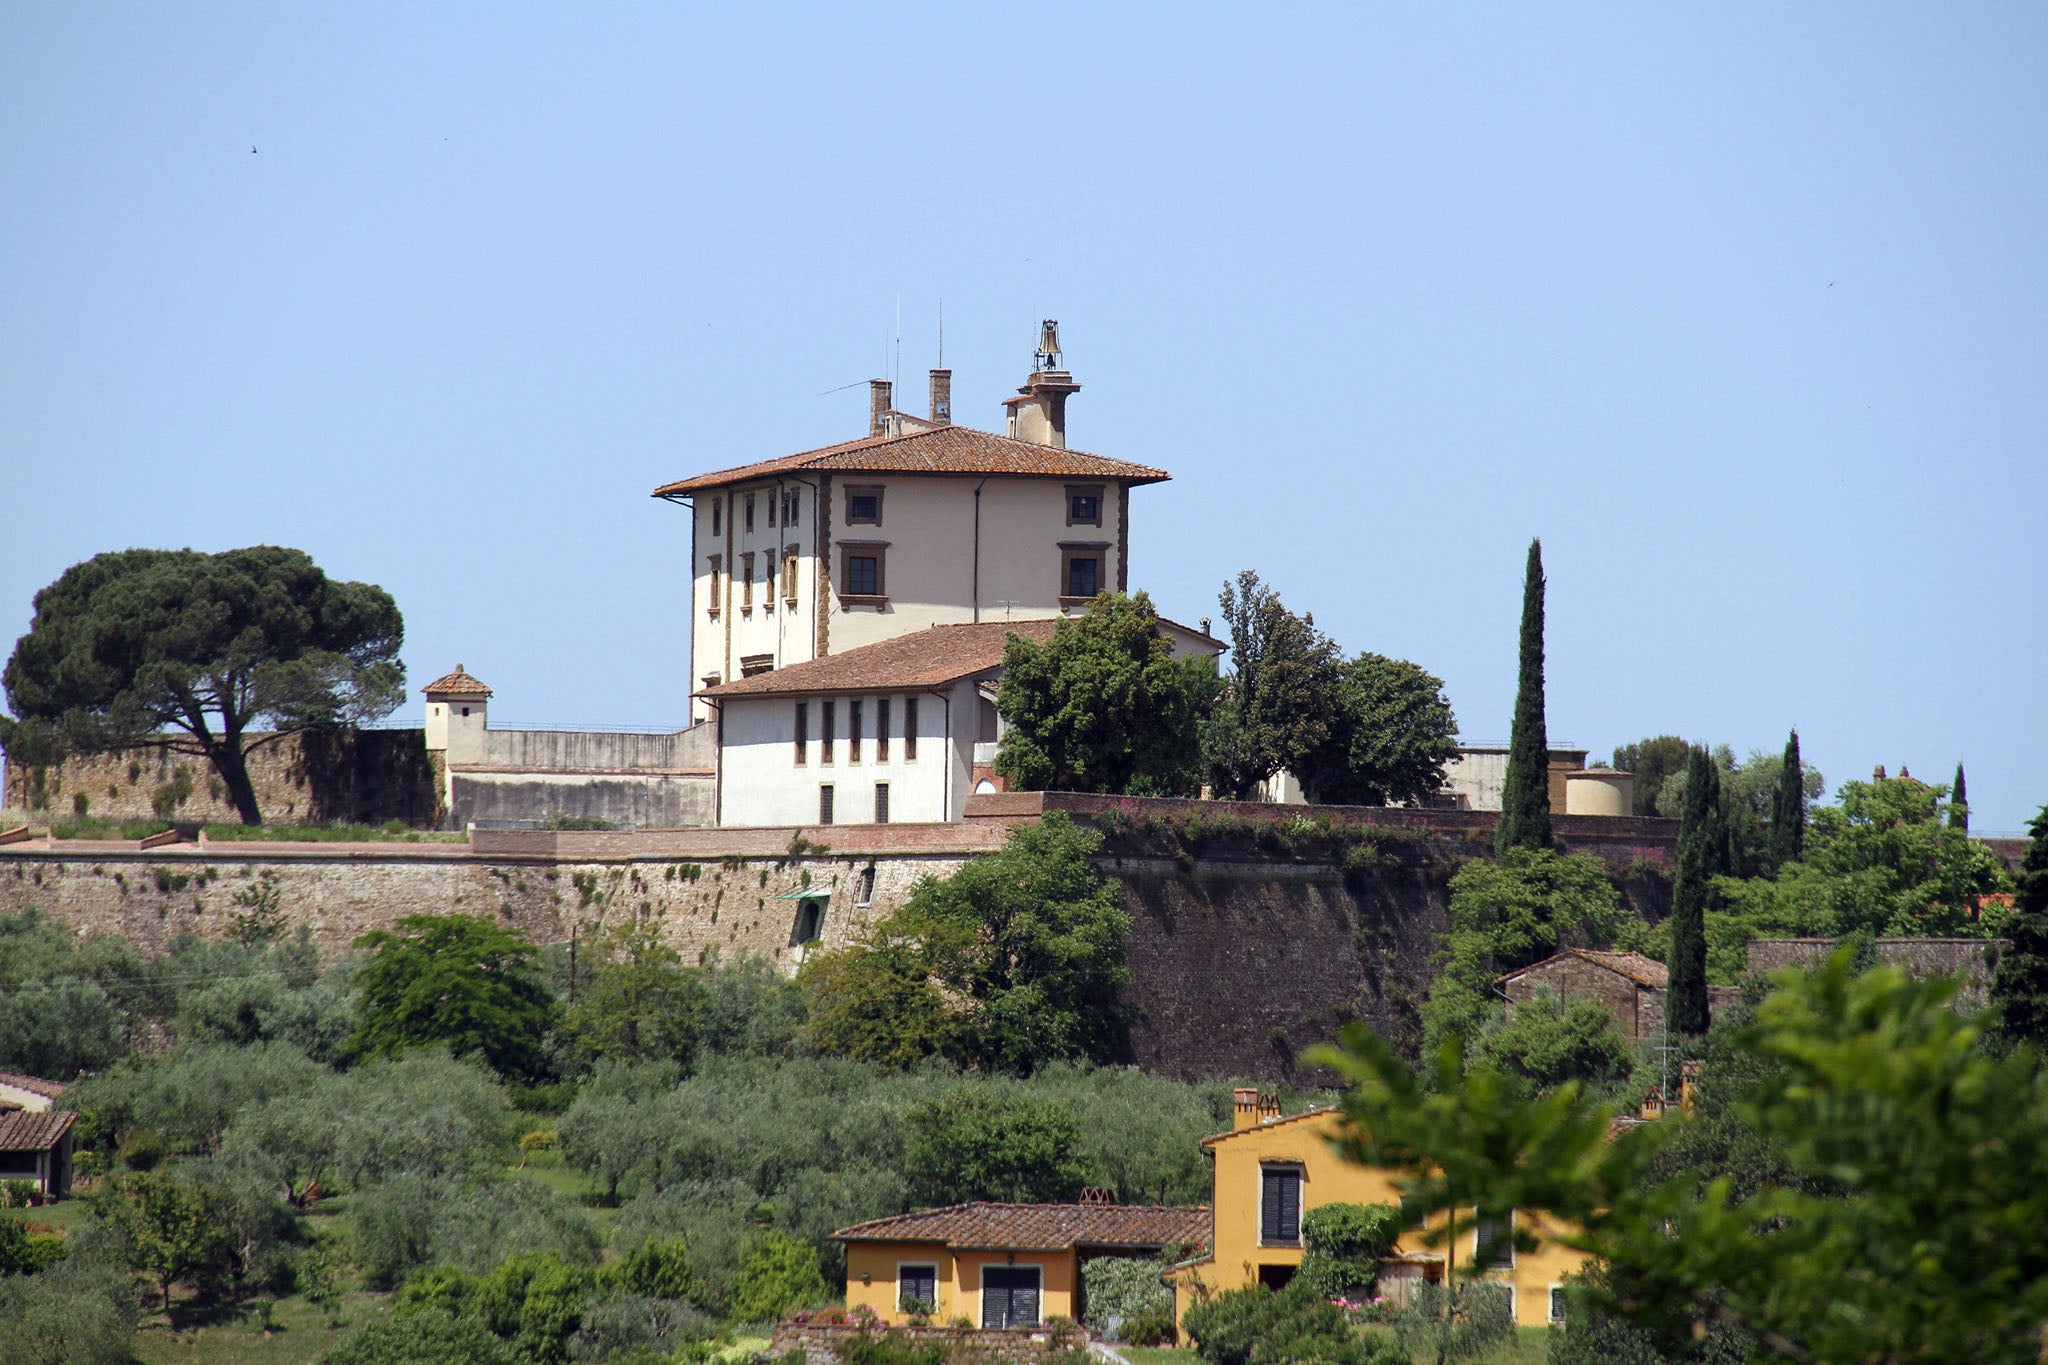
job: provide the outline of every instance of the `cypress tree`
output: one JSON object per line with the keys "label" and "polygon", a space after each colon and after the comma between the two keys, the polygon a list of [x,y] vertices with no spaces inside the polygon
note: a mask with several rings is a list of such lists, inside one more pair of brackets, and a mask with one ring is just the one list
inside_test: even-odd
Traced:
{"label": "cypress tree", "polygon": [[1722,855],[1714,846],[1726,843],[1713,809],[1715,778],[1713,759],[1704,746],[1694,746],[1688,765],[1678,842],[1666,1008],[1667,1029],[1692,1036],[1706,1032],[1708,1024],[1704,916],[1712,868]]}
{"label": "cypress tree", "polygon": [[1948,817],[1949,826],[1967,833],[1969,823],[1965,775],[1963,763],[1959,760],[1956,770],[1950,798]]}
{"label": "cypress tree", "polygon": [[1519,675],[1501,812],[1496,831],[1496,852],[1503,853],[1514,847],[1548,848],[1552,842],[1548,779],[1548,749],[1544,710],[1544,581],[1539,538],[1531,542],[1527,559],[1520,637]]}
{"label": "cypress tree", "polygon": [[1773,800],[1769,838],[1769,855],[1774,870],[1787,863],[1799,861],[1803,855],[1803,841],[1805,821],[1804,777],[1797,733],[1795,728],[1790,734],[1784,752],[1781,778]]}
{"label": "cypress tree", "polygon": [[2048,1048],[2048,806],[2031,821],[2032,840],[2018,876],[2013,918],[2006,932],[2008,946],[1994,973],[1990,996],[1998,1013],[2000,1033],[2011,1040]]}

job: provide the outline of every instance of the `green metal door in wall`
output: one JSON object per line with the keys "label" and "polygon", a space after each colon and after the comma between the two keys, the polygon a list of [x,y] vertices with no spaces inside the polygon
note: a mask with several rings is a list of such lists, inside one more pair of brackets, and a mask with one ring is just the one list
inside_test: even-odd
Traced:
{"label": "green metal door in wall", "polygon": [[1038,1326],[1040,1319],[1040,1269],[1036,1267],[991,1267],[984,1268],[982,1286],[982,1328],[989,1329]]}

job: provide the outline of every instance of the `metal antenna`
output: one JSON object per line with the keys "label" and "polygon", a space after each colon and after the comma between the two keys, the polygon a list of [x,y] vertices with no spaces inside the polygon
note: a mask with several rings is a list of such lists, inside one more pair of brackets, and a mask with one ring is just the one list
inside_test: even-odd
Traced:
{"label": "metal antenna", "polygon": [[944,369],[943,346],[944,341],[943,318],[943,298],[941,297],[938,304],[938,353],[937,368]]}
{"label": "metal antenna", "polygon": [[892,385],[900,380],[901,320],[901,295],[899,290],[896,306],[896,315],[894,345],[894,372],[892,376]]}

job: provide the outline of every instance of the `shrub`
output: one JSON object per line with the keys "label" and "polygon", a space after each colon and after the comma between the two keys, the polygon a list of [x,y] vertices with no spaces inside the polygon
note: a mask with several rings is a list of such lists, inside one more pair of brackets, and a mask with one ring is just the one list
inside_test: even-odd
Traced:
{"label": "shrub", "polygon": [[743,1323],[764,1323],[776,1321],[789,1309],[819,1303],[830,1297],[813,1248],[783,1233],[770,1230],[751,1240],[742,1251],[730,1305],[730,1319]]}
{"label": "shrub", "polygon": [[1156,1261],[1132,1257],[1100,1256],[1083,1263],[1082,1275],[1086,1304],[1085,1323],[1091,1330],[1131,1344],[1139,1344],[1131,1334],[1131,1326],[1143,1314],[1164,1309],[1171,1323],[1172,1291],[1160,1281],[1161,1267]]}
{"label": "shrub", "polygon": [[316,1365],[441,1365],[458,1360],[467,1365],[523,1365],[519,1352],[508,1342],[497,1338],[474,1319],[458,1319],[437,1309],[416,1309],[395,1313],[389,1320],[371,1322],[319,1355]]}
{"label": "shrub", "polygon": [[1260,1286],[1222,1293],[1188,1309],[1184,1323],[1201,1356],[1213,1365],[1406,1365],[1407,1355],[1396,1354],[1391,1346],[1372,1347],[1358,1336],[1340,1309],[1315,1293],[1299,1276],[1278,1294]]}
{"label": "shrub", "polygon": [[901,1329],[880,1334],[862,1334],[850,1336],[837,1347],[842,1365],[947,1365],[951,1353],[945,1344],[939,1342],[915,1343]]}
{"label": "shrub", "polygon": [[1318,1298],[1351,1297],[1354,1291],[1371,1287],[1377,1280],[1379,1260],[1392,1246],[1401,1228],[1399,1212],[1393,1205],[1332,1203],[1313,1208],[1303,1215],[1301,1229],[1306,1251],[1299,1275]]}

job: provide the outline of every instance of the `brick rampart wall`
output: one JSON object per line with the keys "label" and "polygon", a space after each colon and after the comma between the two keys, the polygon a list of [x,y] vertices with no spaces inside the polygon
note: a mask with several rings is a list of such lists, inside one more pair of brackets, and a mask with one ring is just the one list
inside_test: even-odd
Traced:
{"label": "brick rampart wall", "polygon": [[[944,1327],[904,1327],[895,1329],[917,1347],[942,1346],[953,1359],[984,1362],[988,1365],[1040,1365],[1054,1352],[1063,1348],[1085,1347],[1089,1339],[1086,1332],[1075,1325],[1057,1334],[1042,1328],[989,1331]],[[806,1365],[841,1365],[840,1348],[851,1339],[879,1334],[879,1329],[837,1325],[783,1323],[773,1328],[768,1355],[778,1359],[794,1349],[803,1351]]]}
{"label": "brick rampart wall", "polygon": [[[1964,998],[1981,998],[1986,991],[2000,955],[2007,946],[2005,940],[1900,937],[1876,939],[1874,947],[1879,961],[1903,967],[1914,978],[1945,976],[1961,979]],[[1754,938],[1748,944],[1747,970],[1761,975],[1791,966],[1810,971],[1823,965],[1839,945],[1839,940],[1824,938]]]}

